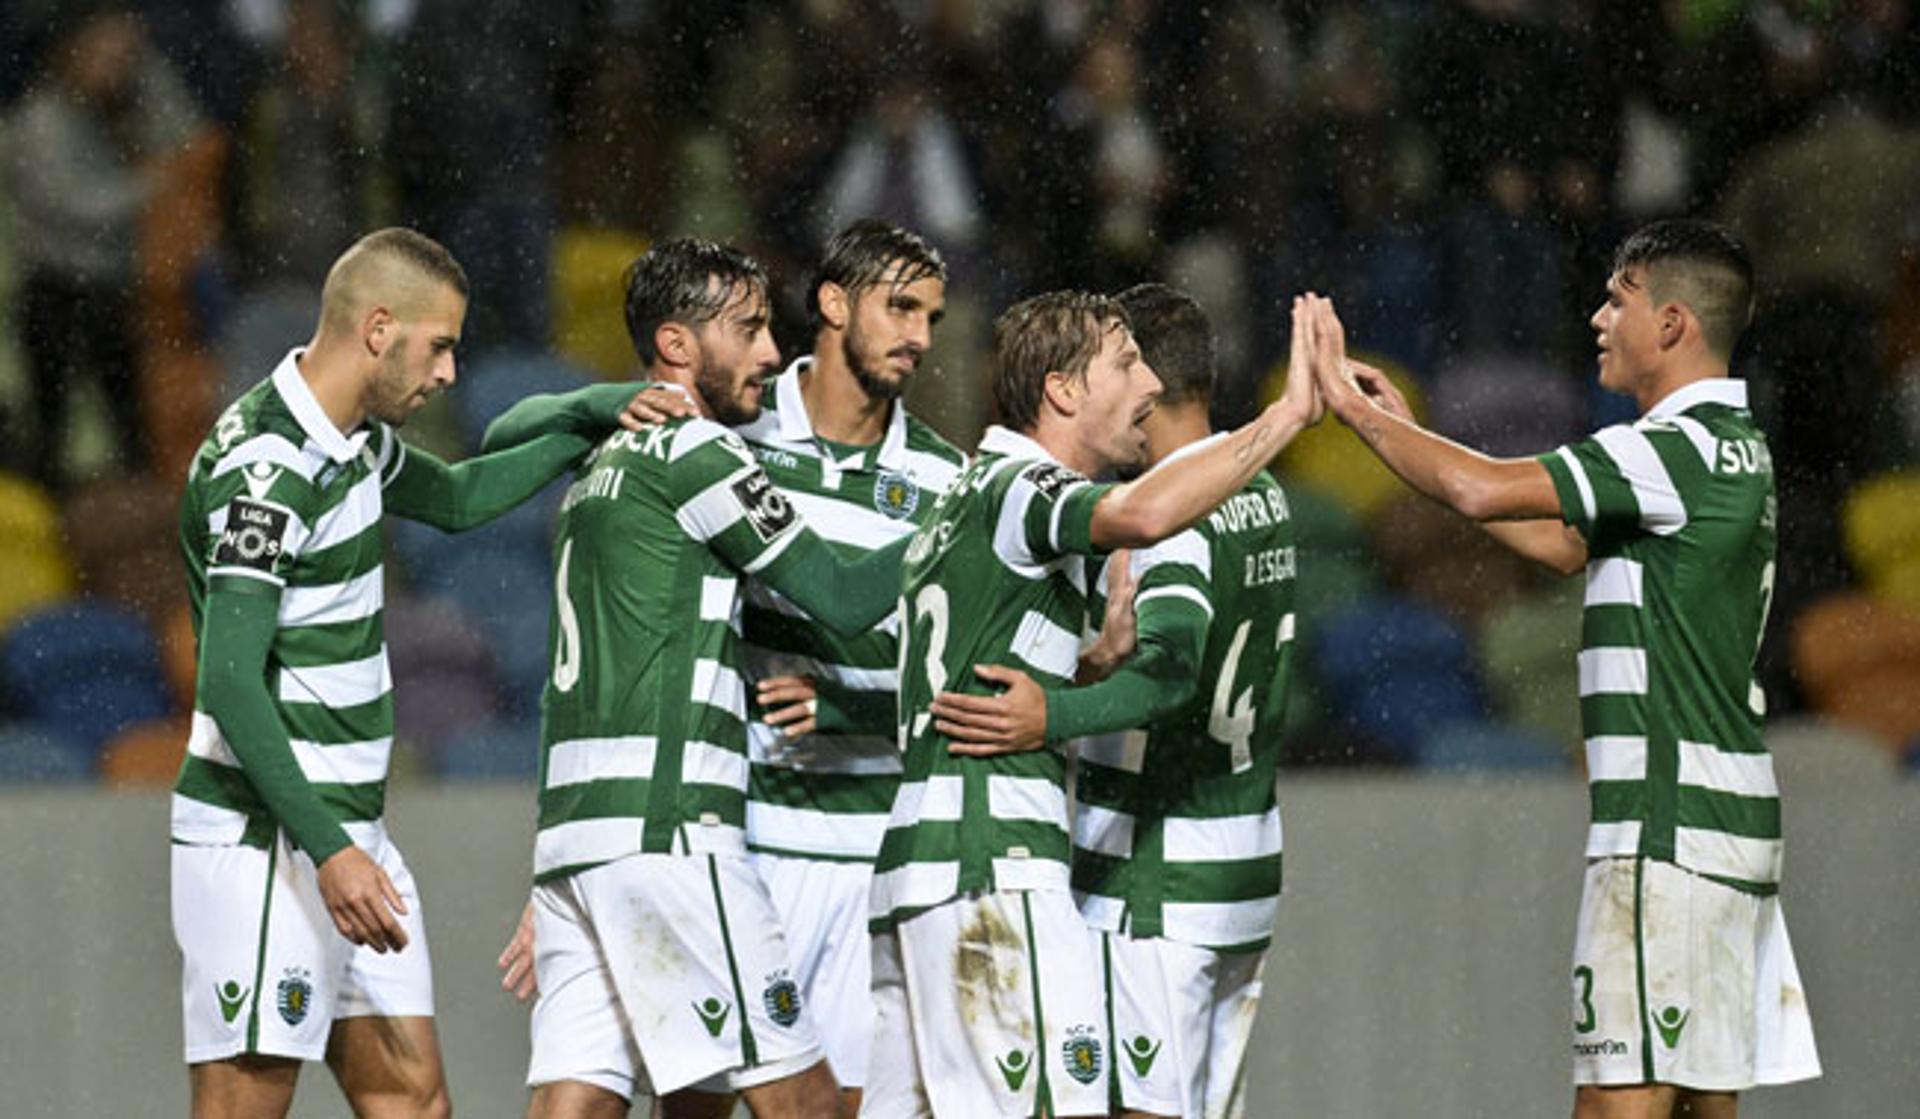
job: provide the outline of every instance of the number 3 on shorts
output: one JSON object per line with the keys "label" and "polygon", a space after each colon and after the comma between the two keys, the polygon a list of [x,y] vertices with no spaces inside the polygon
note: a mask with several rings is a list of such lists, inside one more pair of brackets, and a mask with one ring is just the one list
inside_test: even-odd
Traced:
{"label": "number 3 on shorts", "polygon": [[1584,965],[1574,968],[1573,976],[1580,989],[1578,1001],[1580,1011],[1574,1026],[1575,1032],[1584,1033],[1592,1031],[1596,1025],[1596,1017],[1591,1000],[1594,979],[1592,969]]}

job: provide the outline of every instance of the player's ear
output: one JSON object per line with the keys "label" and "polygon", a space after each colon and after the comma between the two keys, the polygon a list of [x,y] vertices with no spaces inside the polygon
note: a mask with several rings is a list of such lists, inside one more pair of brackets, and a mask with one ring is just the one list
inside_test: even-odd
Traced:
{"label": "player's ear", "polygon": [[1076,415],[1084,384],[1080,379],[1061,371],[1056,370],[1047,372],[1043,385],[1043,401],[1063,415],[1068,416]]}
{"label": "player's ear", "polygon": [[1668,302],[1660,307],[1657,313],[1659,322],[1659,341],[1662,349],[1670,349],[1680,344],[1687,332],[1690,319],[1695,331],[1699,331],[1699,324],[1687,306],[1678,302]]}
{"label": "player's ear", "polygon": [[383,355],[397,335],[399,323],[387,306],[376,305],[365,313],[361,321],[361,337],[369,355],[377,358]]}
{"label": "player's ear", "polygon": [[654,335],[654,347],[661,360],[668,365],[685,366],[693,364],[697,345],[691,330],[682,322],[668,321],[657,325]]}
{"label": "player's ear", "polygon": [[827,325],[837,330],[844,330],[850,320],[851,300],[846,289],[837,283],[830,281],[822,281],[816,294],[822,320]]}

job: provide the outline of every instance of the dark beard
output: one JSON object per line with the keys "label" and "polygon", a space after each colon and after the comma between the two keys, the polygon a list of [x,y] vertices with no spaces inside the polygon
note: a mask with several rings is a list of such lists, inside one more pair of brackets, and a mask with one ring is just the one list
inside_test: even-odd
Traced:
{"label": "dark beard", "polygon": [[905,386],[905,378],[891,382],[883,379],[865,366],[859,358],[857,345],[858,334],[850,328],[842,340],[843,358],[864,393],[870,400],[890,402],[897,400],[903,393]]}
{"label": "dark beard", "polygon": [[718,423],[729,427],[743,425],[758,419],[762,408],[756,406],[749,409],[734,392],[729,378],[723,374],[716,376],[704,368],[695,375],[696,387]]}

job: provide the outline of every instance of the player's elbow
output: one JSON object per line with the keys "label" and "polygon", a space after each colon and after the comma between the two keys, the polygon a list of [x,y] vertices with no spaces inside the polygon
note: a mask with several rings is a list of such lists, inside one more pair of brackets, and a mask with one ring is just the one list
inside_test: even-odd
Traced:
{"label": "player's elbow", "polygon": [[1092,527],[1093,542],[1107,550],[1152,546],[1183,528],[1171,503],[1157,502],[1130,486],[1110,491],[1096,509]]}

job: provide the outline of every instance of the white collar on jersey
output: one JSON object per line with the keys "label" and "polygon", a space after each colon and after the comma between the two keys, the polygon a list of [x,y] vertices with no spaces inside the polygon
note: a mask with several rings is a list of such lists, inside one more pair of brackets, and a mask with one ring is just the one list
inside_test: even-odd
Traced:
{"label": "white collar on jersey", "polygon": [[1648,409],[1644,418],[1658,420],[1682,414],[1691,408],[1703,404],[1717,404],[1744,410],[1748,408],[1748,388],[1746,382],[1728,377],[1709,377],[1683,386],[1670,393]]}
{"label": "white collar on jersey", "polygon": [[335,462],[347,463],[362,452],[371,430],[364,424],[350,436],[342,433],[327,416],[299,371],[296,360],[307,351],[303,347],[296,347],[287,354],[273,372],[272,379],[275,388],[309,438]]}
{"label": "white collar on jersey", "polygon": [[978,446],[978,453],[983,455],[991,453],[1021,460],[1040,460],[1060,464],[1060,460],[1035,440],[1028,436],[1001,425],[991,425],[985,431]]}
{"label": "white collar on jersey", "polygon": [[[787,442],[810,443],[817,438],[801,392],[800,374],[812,368],[813,358],[809,355],[795,359],[775,381],[779,438]],[[901,401],[896,400],[892,408],[887,431],[880,445],[877,457],[877,464],[891,470],[902,471],[906,469],[907,420],[906,409]]]}

